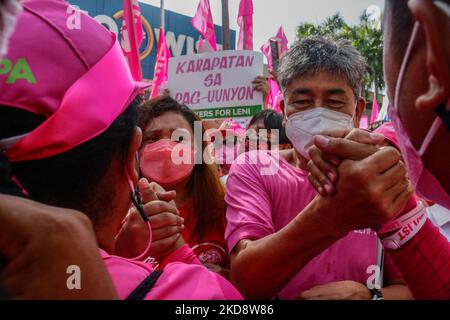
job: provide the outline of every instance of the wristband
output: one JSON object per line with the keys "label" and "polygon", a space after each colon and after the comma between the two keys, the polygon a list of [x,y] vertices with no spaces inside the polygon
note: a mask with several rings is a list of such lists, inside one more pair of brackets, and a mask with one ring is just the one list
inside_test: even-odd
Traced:
{"label": "wristband", "polygon": [[418,201],[416,207],[407,213],[401,216],[394,220],[390,221],[385,224],[381,225],[380,229],[376,230],[377,234],[383,234],[392,232],[400,229],[404,226],[414,221],[417,217],[419,215],[426,211],[426,208],[421,201]]}
{"label": "wristband", "polygon": [[427,219],[426,213],[424,212],[411,222],[401,228],[392,235],[388,237],[381,240],[383,247],[389,249],[398,249],[401,247],[417,234],[421,228],[425,223]]}

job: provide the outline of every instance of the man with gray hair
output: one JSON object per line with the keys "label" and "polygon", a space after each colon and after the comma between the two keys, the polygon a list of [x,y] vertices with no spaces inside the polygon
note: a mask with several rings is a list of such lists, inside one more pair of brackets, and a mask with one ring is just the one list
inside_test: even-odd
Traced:
{"label": "man with gray hair", "polygon": [[[285,100],[281,103],[285,119],[286,133],[294,148],[286,151],[275,152],[251,151],[240,156],[232,166],[227,184],[227,221],[226,238],[231,257],[230,279],[246,298],[259,299],[277,296],[282,299],[376,299],[382,297],[404,299],[411,297],[409,291],[402,283],[401,276],[387,259],[383,264],[378,258],[379,253],[376,235],[369,229],[354,230],[356,226],[366,228],[371,226],[370,221],[361,226],[358,217],[373,215],[377,217],[386,212],[399,211],[403,208],[410,194],[406,187],[394,193],[390,188],[392,184],[406,182],[406,170],[399,165],[400,155],[395,148],[386,147],[356,166],[345,163],[340,166],[339,191],[334,197],[321,197],[308,182],[308,149],[312,144],[314,136],[330,129],[349,129],[358,126],[365,107],[365,101],[360,95],[366,68],[365,58],[347,41],[315,37],[310,37],[295,43],[281,60],[278,76]],[[278,170],[270,175],[261,175],[261,168],[268,163],[278,163]],[[385,137],[375,134],[367,135],[364,139],[375,144],[382,141]],[[385,271],[384,286],[380,284],[380,269]],[[331,181],[337,181],[337,173],[328,176]],[[327,190],[331,185],[324,184]],[[404,196],[396,197],[403,192]]]}

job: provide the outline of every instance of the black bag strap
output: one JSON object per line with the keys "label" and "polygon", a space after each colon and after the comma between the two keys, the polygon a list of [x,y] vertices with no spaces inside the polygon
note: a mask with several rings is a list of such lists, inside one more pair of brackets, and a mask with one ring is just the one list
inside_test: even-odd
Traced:
{"label": "black bag strap", "polygon": [[143,300],[145,297],[151,290],[154,286],[161,275],[163,271],[161,270],[158,270],[154,271],[147,277],[129,294],[125,300]]}

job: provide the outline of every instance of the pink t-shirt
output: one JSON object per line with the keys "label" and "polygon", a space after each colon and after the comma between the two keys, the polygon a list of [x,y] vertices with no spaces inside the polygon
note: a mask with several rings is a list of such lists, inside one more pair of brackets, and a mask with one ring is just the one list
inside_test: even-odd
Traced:
{"label": "pink t-shirt", "polygon": [[[256,240],[277,232],[285,226],[311,202],[317,194],[308,181],[306,172],[291,165],[276,152],[269,153],[265,152],[252,151],[238,156],[232,167],[228,178],[226,200],[228,206],[226,215],[228,222],[225,235],[230,252],[239,241],[243,239]],[[377,255],[377,237],[371,229],[351,231],[347,236],[336,242],[312,260],[280,291],[278,296],[283,299],[294,299],[298,297],[299,293],[315,286],[335,281],[352,280],[366,284],[367,279],[373,272],[367,273],[367,268],[371,265],[376,265]],[[392,263],[388,258],[384,266],[388,279],[401,278],[401,274],[395,270]]]}
{"label": "pink t-shirt", "polygon": [[[152,289],[145,298],[145,300],[241,300],[242,296],[226,279],[216,273],[210,271],[199,262],[195,255],[189,247],[186,245],[176,251],[171,255],[169,260],[172,261],[165,264],[162,274]],[[152,266],[142,262],[132,261],[122,257],[111,255],[100,249],[100,253],[121,299],[125,299],[140,283],[154,271]]]}

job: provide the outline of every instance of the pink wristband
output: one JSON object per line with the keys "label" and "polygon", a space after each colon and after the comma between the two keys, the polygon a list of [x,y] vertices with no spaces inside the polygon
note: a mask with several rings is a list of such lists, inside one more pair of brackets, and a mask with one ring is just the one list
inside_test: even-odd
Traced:
{"label": "pink wristband", "polygon": [[390,221],[385,224],[381,225],[380,229],[376,230],[377,234],[382,234],[389,233],[393,231],[401,229],[404,226],[409,224],[414,221],[417,217],[419,215],[426,211],[426,208],[421,201],[418,201],[416,207],[407,213],[401,216],[394,220]]}
{"label": "pink wristband", "polygon": [[426,211],[416,217],[409,223],[405,225],[400,229],[392,235],[388,237],[381,240],[383,247],[389,249],[398,249],[405,244],[416,235],[425,223],[427,219]]}

